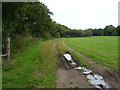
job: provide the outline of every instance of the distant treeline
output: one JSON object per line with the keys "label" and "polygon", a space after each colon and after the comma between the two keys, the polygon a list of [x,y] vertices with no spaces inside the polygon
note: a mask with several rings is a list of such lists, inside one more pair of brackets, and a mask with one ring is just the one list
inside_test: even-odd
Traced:
{"label": "distant treeline", "polygon": [[107,26],[103,29],[91,29],[92,31],[92,36],[118,36],[120,31],[120,26],[115,27],[112,25],[108,25],[110,26]]}
{"label": "distant treeline", "polygon": [[2,5],[2,44],[3,50],[5,46],[5,40],[8,36],[9,37],[11,38],[11,46],[12,50],[16,50],[20,48],[25,46],[25,45],[29,43],[29,41],[31,42],[35,40],[35,38],[46,39],[62,37],[83,37],[100,36],[117,36],[118,31],[120,31],[119,25],[117,28],[116,28],[111,25],[109,26],[107,26],[103,29],[93,29],[81,30],[71,29],[64,25],[59,24],[53,20],[51,19],[51,15],[53,15],[53,12],[50,11],[45,4],[37,2],[3,2]]}
{"label": "distant treeline", "polygon": [[31,3],[23,2],[25,3],[17,2],[3,2],[2,5],[2,14],[3,28],[2,30],[3,34],[3,38],[8,37],[15,38],[17,34],[18,35],[31,35],[32,37],[36,37],[47,38],[47,39],[51,37],[80,37],[97,36],[118,36],[119,26],[115,28],[115,27],[111,25],[107,26],[103,29],[93,29],[81,30],[71,29],[64,25],[59,24],[52,20],[50,16],[51,15],[53,15],[53,13],[49,11],[49,10],[46,5],[45,5],[42,3]]}
{"label": "distant treeline", "polygon": [[97,29],[93,29],[89,28],[91,29],[82,30],[78,30],[74,29],[75,30],[69,30],[65,32],[64,36],[67,37],[65,36],[72,37],[85,37],[98,36],[119,36],[120,32],[120,26],[114,27],[113,25],[109,25],[107,26],[103,29],[101,28]]}

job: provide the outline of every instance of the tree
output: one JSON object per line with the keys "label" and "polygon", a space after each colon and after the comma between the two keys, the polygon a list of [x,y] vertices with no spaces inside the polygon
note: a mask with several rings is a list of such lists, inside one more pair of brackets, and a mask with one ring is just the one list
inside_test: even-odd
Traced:
{"label": "tree", "polygon": [[120,36],[120,26],[117,26],[116,30],[117,32],[117,36]]}
{"label": "tree", "polygon": [[98,29],[92,29],[92,36],[103,36],[104,35],[103,30],[104,29],[100,28]]}
{"label": "tree", "polygon": [[110,26],[106,26],[104,29],[104,35],[107,36],[113,36],[116,29],[115,28],[113,25],[108,25]]}

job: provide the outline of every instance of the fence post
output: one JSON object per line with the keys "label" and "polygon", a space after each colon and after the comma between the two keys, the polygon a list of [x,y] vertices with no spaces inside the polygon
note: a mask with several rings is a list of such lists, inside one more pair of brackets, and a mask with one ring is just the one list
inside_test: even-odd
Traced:
{"label": "fence post", "polygon": [[6,52],[7,56],[6,59],[9,60],[10,60],[10,38],[7,38],[6,47]]}

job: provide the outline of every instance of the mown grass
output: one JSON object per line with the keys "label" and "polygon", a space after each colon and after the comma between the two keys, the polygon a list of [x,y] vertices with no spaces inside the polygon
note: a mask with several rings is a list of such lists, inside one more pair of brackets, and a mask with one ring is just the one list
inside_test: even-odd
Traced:
{"label": "mown grass", "polygon": [[94,37],[78,38],[70,38],[65,40],[65,44],[66,44],[70,47],[79,52],[89,57],[89,58],[93,58],[92,59],[100,62],[100,64],[111,68],[117,70],[118,70],[118,37],[116,36],[97,36],[99,37]]}
{"label": "mown grass", "polygon": [[[5,64],[8,62],[3,61],[4,65],[3,66],[3,79],[2,88],[39,88],[37,87],[43,88],[47,88],[56,87],[55,83],[56,77],[55,75],[56,71],[56,58],[53,49],[53,44],[55,41],[56,40],[50,41],[40,42],[33,45],[29,46],[25,48],[20,52],[19,52],[14,55],[14,59],[13,59],[8,63],[10,64]],[[38,73],[42,74],[40,76],[36,76],[37,74]]]}
{"label": "mown grass", "polygon": [[64,55],[65,51],[69,51],[73,58],[77,61],[81,62],[81,66],[88,66],[89,64],[80,56],[74,52],[68,49],[64,46],[62,42],[63,42],[64,39],[59,39],[59,41],[58,41],[56,46],[57,50],[61,53],[60,54]]}

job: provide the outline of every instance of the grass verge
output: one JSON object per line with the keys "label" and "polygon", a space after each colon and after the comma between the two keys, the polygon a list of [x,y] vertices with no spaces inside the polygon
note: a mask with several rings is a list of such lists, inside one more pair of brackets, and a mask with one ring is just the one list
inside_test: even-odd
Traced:
{"label": "grass verge", "polygon": [[38,71],[40,71],[41,72],[43,76],[39,79],[40,85],[45,88],[55,88],[56,86],[56,81],[55,83],[56,77],[56,71],[57,67],[56,69],[57,65],[56,67],[56,61],[57,61],[53,47],[54,43],[58,40],[52,40],[54,41],[50,41],[45,44],[41,51],[41,53],[39,57],[40,59],[40,63],[38,65]]}
{"label": "grass verge", "polygon": [[74,52],[73,52],[65,47],[62,42],[63,42],[63,39],[59,39],[58,43],[57,43],[56,47],[60,53],[61,54],[63,55],[65,51],[69,51],[72,56],[75,60],[80,62],[81,64],[81,66],[88,66],[89,64],[80,56]]}
{"label": "grass verge", "polygon": [[19,52],[14,55],[14,59],[12,59],[7,65],[7,62],[3,61],[3,79],[2,88],[39,88],[51,88],[56,87],[55,83],[56,77],[55,75],[56,71],[56,60],[53,49],[53,45],[55,41],[56,40],[52,40],[50,41],[40,42],[33,45],[29,46],[25,48],[20,52]]}

